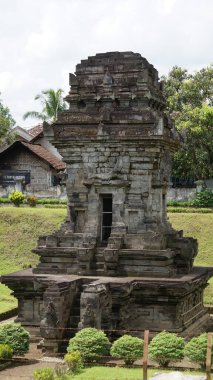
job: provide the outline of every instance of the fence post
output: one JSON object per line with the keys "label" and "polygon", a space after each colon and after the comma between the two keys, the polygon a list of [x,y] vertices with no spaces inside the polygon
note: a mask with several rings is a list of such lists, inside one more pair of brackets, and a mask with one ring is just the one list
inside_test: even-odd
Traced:
{"label": "fence post", "polygon": [[208,333],[207,345],[207,349],[206,364],[206,380],[211,380],[211,366],[212,362],[211,364],[212,350],[212,333]]}
{"label": "fence post", "polygon": [[143,360],[143,380],[147,380],[147,371],[148,355],[148,351],[149,335],[149,330],[145,330],[144,333],[144,343]]}

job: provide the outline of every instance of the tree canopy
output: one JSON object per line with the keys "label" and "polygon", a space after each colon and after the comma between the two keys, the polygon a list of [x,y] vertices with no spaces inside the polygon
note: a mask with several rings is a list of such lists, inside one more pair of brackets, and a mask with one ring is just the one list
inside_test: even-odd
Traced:
{"label": "tree canopy", "polygon": [[213,65],[191,74],[185,69],[176,66],[172,68],[167,77],[163,77],[164,83],[164,95],[166,99],[166,110],[173,118],[182,138],[182,143],[180,149],[175,153],[173,161],[173,175],[179,177],[185,177],[199,179],[206,179],[213,176]]}
{"label": "tree canopy", "polygon": [[12,128],[15,124],[15,120],[11,116],[9,108],[4,106],[1,99],[0,100],[0,144],[13,142],[12,141],[14,137],[14,135],[12,129]]}
{"label": "tree canopy", "polygon": [[51,88],[50,89],[41,91],[41,94],[36,95],[34,99],[39,100],[42,106],[42,108],[41,112],[33,111],[29,111],[24,114],[23,117],[24,120],[30,117],[49,122],[53,122],[56,120],[57,116],[58,113],[64,111],[66,108],[66,104],[63,99],[62,95],[63,91],[62,89],[55,90]]}

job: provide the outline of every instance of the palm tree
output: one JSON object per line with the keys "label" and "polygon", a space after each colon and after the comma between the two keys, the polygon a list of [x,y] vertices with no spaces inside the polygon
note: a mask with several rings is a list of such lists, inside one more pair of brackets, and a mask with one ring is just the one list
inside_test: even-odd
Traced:
{"label": "palm tree", "polygon": [[56,120],[57,116],[58,113],[64,111],[66,108],[66,104],[63,99],[62,95],[63,91],[62,89],[58,89],[57,92],[50,88],[50,89],[41,91],[41,94],[36,95],[34,99],[39,100],[42,106],[42,111],[40,112],[34,111],[30,111],[26,112],[23,116],[24,121],[25,120],[29,117],[36,118],[45,121],[49,122],[53,122]]}

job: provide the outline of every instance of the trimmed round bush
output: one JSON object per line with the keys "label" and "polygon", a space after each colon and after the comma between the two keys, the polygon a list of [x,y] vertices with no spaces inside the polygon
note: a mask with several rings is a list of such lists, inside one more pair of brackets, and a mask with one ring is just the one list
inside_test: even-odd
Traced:
{"label": "trimmed round bush", "polygon": [[11,324],[4,324],[0,325],[0,343],[3,344],[8,344],[13,350],[15,354],[23,354],[27,352],[29,348],[29,339],[30,337],[28,332],[19,324],[13,323],[9,323]]}
{"label": "trimmed round bush", "polygon": [[[204,333],[199,336],[192,338],[186,345],[184,351],[185,356],[189,358],[192,361],[199,364],[202,368],[204,368],[206,364],[207,346],[207,333]],[[213,357],[213,352],[212,355]]]}
{"label": "trimmed round bush", "polygon": [[81,355],[84,362],[88,362],[97,360],[100,356],[108,356],[110,349],[110,343],[106,335],[103,331],[92,328],[86,328],[76,333],[76,335],[70,339],[69,344],[67,349],[68,353],[75,351],[79,351]]}
{"label": "trimmed round bush", "polygon": [[163,367],[167,367],[170,361],[176,361],[181,360],[184,356],[184,352],[185,342],[183,338],[182,337],[178,337],[177,334],[164,331],[155,336],[152,340],[149,346],[149,353],[152,359],[153,359],[157,362]]}
{"label": "trimmed round bush", "polygon": [[116,340],[113,344],[111,348],[111,355],[113,356],[122,357],[126,365],[132,365],[137,358],[142,358],[143,354],[143,348],[144,342],[142,339],[128,335],[123,335],[122,337]]}
{"label": "trimmed round bush", "polygon": [[7,344],[0,344],[0,359],[11,359],[13,355],[13,349]]}
{"label": "trimmed round bush", "polygon": [[25,196],[22,192],[16,191],[14,191],[14,192],[10,194],[9,198],[14,205],[18,207],[24,202]]}
{"label": "trimmed round bush", "polygon": [[54,380],[54,370],[51,368],[41,368],[39,369],[34,371],[33,374],[34,380]]}

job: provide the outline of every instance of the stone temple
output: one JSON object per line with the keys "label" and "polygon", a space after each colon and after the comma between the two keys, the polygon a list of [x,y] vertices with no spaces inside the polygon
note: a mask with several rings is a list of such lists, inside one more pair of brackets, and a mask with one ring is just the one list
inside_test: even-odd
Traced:
{"label": "stone temple", "polygon": [[55,351],[60,350],[60,340],[67,338],[65,328],[76,329],[90,326],[106,330],[126,330],[140,336],[145,328],[154,333],[164,330],[176,332],[186,335],[202,330],[209,323],[209,316],[203,305],[203,293],[209,278],[213,273],[213,268],[193,267],[193,262],[197,252],[197,241],[192,238],[184,238],[182,231],[174,230],[168,220],[166,212],[166,194],[170,179],[171,155],[178,147],[178,136],[171,121],[164,112],[165,104],[157,70],[140,54],[129,52],[110,52],[90,57],[77,65],[75,74],[70,74],[70,91],[66,98],[70,109],[60,114],[53,126],[54,136],[52,140],[67,166],[65,178],[68,198],[68,216],[60,230],[50,236],[41,236],[34,252],[40,256],[38,267],[2,276],[2,282],[11,288],[18,300],[18,319],[26,328],[43,338],[46,349]]}

